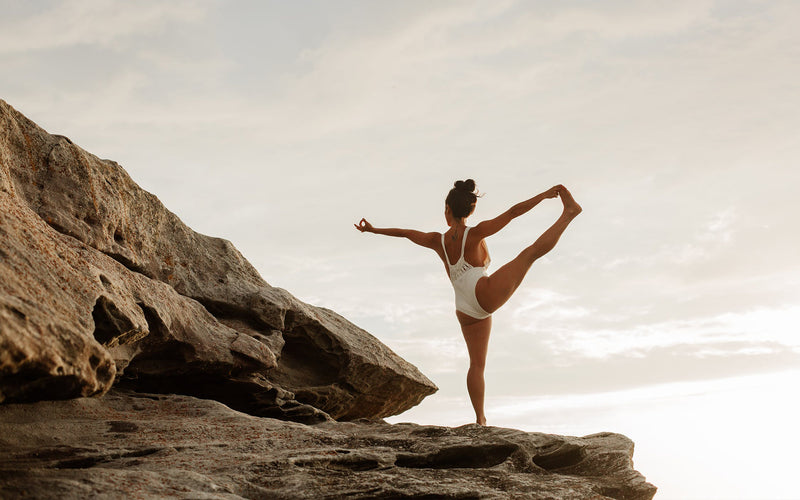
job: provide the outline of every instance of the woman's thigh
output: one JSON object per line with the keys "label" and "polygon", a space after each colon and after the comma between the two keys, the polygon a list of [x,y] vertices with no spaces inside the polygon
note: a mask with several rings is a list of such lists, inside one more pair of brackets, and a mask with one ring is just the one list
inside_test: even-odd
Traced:
{"label": "woman's thigh", "polygon": [[466,342],[471,364],[485,365],[491,328],[491,316],[484,319],[478,320],[462,313],[457,312],[463,335]]}
{"label": "woman's thigh", "polygon": [[478,302],[485,311],[493,313],[508,301],[508,300],[518,288],[531,266],[525,259],[519,257],[501,267],[490,276],[482,278],[477,282],[475,291]]}

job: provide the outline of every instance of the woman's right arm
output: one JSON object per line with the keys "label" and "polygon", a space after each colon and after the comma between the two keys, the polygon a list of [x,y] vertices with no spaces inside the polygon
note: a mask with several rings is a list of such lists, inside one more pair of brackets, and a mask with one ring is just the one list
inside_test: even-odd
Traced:
{"label": "woman's right arm", "polygon": [[492,235],[496,233],[506,226],[511,220],[526,213],[545,199],[557,197],[559,192],[564,186],[558,185],[527,200],[516,204],[502,214],[495,218],[481,222],[472,229],[471,233],[482,239]]}
{"label": "woman's right arm", "polygon": [[362,232],[369,232],[388,236],[399,237],[404,237],[416,244],[428,248],[435,249],[439,244],[440,234],[435,232],[426,233],[416,230],[396,228],[374,228],[366,219],[362,219],[355,227]]}

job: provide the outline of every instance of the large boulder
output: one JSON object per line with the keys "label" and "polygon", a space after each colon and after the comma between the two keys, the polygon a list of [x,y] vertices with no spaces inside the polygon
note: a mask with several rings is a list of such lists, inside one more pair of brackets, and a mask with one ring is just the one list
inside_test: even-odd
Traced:
{"label": "large boulder", "polygon": [[0,402],[23,402],[104,394],[115,383],[140,390],[180,393],[215,399],[250,414],[308,421],[385,417],[405,411],[436,390],[434,383],[368,333],[333,312],[301,302],[286,291],[269,285],[229,241],[196,233],[162,205],[156,197],[140,188],[117,163],[88,154],[64,136],[50,135],[0,99]]}
{"label": "large boulder", "polygon": [[633,443],[623,435],[604,433],[578,438],[471,425],[453,428],[404,424],[390,425],[379,421],[327,422],[314,426],[242,414],[213,401],[175,395],[152,395],[112,390],[106,397],[0,406],[0,497],[50,499],[79,498],[334,499],[411,498],[484,499],[601,499],[650,500],[657,489],[632,467]]}

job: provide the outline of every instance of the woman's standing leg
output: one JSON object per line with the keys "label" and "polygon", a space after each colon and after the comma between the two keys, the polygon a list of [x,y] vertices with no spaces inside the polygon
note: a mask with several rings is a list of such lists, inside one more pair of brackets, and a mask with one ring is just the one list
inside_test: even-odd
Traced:
{"label": "woman's standing leg", "polygon": [[565,187],[559,192],[564,208],[562,213],[558,220],[549,228],[531,245],[525,249],[514,259],[500,268],[489,277],[480,279],[476,286],[476,296],[482,308],[492,314],[508,300],[521,283],[534,261],[552,250],[569,224],[582,210]]}
{"label": "woman's standing leg", "polygon": [[484,402],[485,386],[484,373],[491,327],[491,316],[481,320],[477,320],[457,311],[457,314],[466,343],[470,360],[470,365],[467,375],[467,388],[476,416],[476,422],[481,425],[486,425],[486,419],[484,411]]}

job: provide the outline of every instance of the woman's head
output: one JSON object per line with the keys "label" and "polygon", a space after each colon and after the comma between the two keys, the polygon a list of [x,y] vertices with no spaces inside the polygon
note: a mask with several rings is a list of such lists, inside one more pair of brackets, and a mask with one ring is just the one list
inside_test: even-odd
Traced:
{"label": "woman's head", "polygon": [[451,213],[454,217],[459,219],[469,216],[474,209],[478,197],[475,188],[475,181],[471,179],[463,181],[459,180],[454,183],[454,187],[450,190],[446,198],[446,206],[450,208]]}

